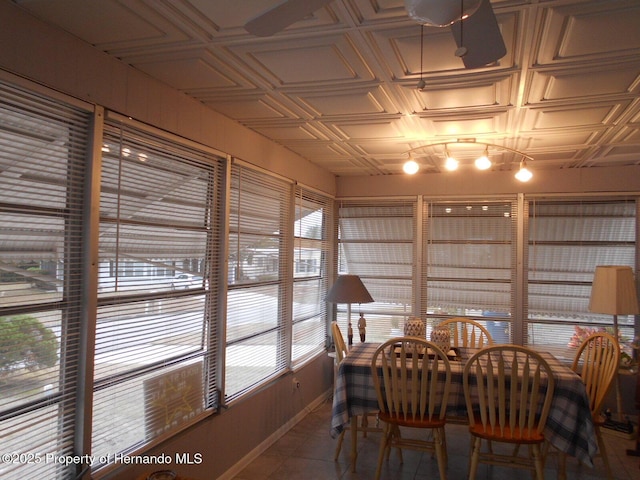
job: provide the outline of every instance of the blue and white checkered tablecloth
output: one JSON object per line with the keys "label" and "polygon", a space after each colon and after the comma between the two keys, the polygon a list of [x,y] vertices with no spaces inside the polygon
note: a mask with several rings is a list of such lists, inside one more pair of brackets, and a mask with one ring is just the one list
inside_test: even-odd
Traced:
{"label": "blue and white checkered tablecloth", "polygon": [[[597,451],[597,441],[591,417],[588,397],[584,385],[579,376],[567,366],[548,353],[541,353],[551,367],[556,378],[555,388],[550,412],[544,433],[548,441],[559,450],[578,459],[588,466],[593,466],[593,458]],[[379,343],[359,343],[352,346],[347,356],[340,365],[335,383],[332,412],[331,435],[335,438],[349,422],[351,417],[378,410],[378,405],[371,375],[370,362]],[[462,380],[465,361],[472,356],[475,350],[459,349],[461,360],[451,361],[452,381],[447,410],[447,416],[467,417]]]}

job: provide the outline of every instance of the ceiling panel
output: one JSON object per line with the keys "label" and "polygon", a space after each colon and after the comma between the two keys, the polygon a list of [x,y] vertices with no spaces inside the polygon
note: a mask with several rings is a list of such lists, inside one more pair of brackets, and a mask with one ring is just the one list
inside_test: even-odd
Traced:
{"label": "ceiling panel", "polygon": [[428,88],[418,94],[424,100],[425,110],[431,111],[481,107],[490,108],[509,105],[511,100],[510,96],[513,79],[511,76],[501,76],[497,78],[489,77],[483,77],[475,81],[468,81],[458,85],[451,82],[444,82]]}
{"label": "ceiling panel", "polygon": [[525,122],[525,126],[532,130],[557,130],[578,127],[602,128],[607,125],[612,117],[617,117],[616,113],[624,107],[619,104],[603,102],[597,105],[591,104],[586,105],[580,104],[570,106],[538,108],[530,109],[527,115],[529,122]]}
{"label": "ceiling panel", "polygon": [[631,63],[621,65],[611,69],[606,67],[598,71],[594,71],[594,68],[567,68],[560,70],[548,70],[536,72],[532,78],[531,93],[529,99],[531,103],[558,101],[585,102],[607,96],[625,96],[630,98],[632,93],[638,90],[639,84],[640,62],[636,64]]}

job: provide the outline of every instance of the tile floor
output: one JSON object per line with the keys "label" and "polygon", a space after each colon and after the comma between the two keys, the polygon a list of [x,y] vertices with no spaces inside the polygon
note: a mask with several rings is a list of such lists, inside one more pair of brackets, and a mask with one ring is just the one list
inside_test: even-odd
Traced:
{"label": "tile floor", "polygon": [[[329,399],[318,407],[235,477],[234,480],[321,480],[338,479],[343,480],[370,479],[374,477],[377,460],[379,433],[369,433],[367,438],[359,437],[358,446],[357,472],[352,474],[349,456],[350,438],[347,431],[339,460],[333,461],[336,443],[329,434],[331,410],[331,403]],[[396,452],[392,452],[390,459],[384,466],[382,478],[388,480],[425,480],[438,478],[437,461],[431,454],[404,450],[404,464],[398,461]],[[623,439],[613,435],[604,435],[615,479],[620,480],[640,479],[640,457],[626,456],[626,450],[635,448],[635,440]],[[469,440],[466,427],[458,425],[447,425],[447,438],[449,458],[448,465],[448,480],[464,480],[467,476]],[[579,465],[575,459],[569,458],[567,462],[567,480],[589,480],[606,478],[601,459],[595,458],[595,469]],[[478,479],[513,480],[522,475],[527,479],[532,478],[530,474],[522,470],[480,465]],[[557,479],[556,458],[552,456],[547,459],[545,479]]]}

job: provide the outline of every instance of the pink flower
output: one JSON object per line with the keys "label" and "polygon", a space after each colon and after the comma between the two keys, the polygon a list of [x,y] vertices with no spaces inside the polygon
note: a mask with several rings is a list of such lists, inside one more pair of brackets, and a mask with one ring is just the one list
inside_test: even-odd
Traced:
{"label": "pink flower", "polygon": [[586,327],[581,327],[577,325],[573,327],[575,331],[568,343],[568,346],[572,348],[576,348],[580,346],[585,339],[590,335],[594,333],[606,331],[604,328]]}
{"label": "pink flower", "polygon": [[[574,348],[578,348],[590,334],[601,332],[605,332],[615,336],[613,327],[581,327],[575,324],[574,329],[575,331],[568,343],[568,347]],[[618,332],[618,342],[621,349],[624,339],[621,333],[622,332]]]}

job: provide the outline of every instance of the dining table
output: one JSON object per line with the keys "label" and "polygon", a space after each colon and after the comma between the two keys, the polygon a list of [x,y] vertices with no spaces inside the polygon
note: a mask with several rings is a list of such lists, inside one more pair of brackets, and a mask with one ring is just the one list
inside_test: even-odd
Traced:
{"label": "dining table", "polygon": [[[598,448],[597,439],[591,415],[589,400],[584,384],[579,376],[567,365],[547,352],[538,352],[549,363],[556,381],[550,411],[544,431],[545,439],[559,451],[576,458],[587,466],[593,467],[593,458]],[[351,454],[352,468],[354,472],[357,456],[357,416],[379,409],[371,369],[371,363],[374,353],[380,344],[371,342],[353,344],[337,370],[332,408],[331,436],[335,438],[349,425],[351,426]],[[469,348],[456,348],[454,357],[450,360],[451,370],[451,384],[446,413],[447,417],[462,419],[468,418],[463,385],[463,372],[466,361],[478,350]]]}

